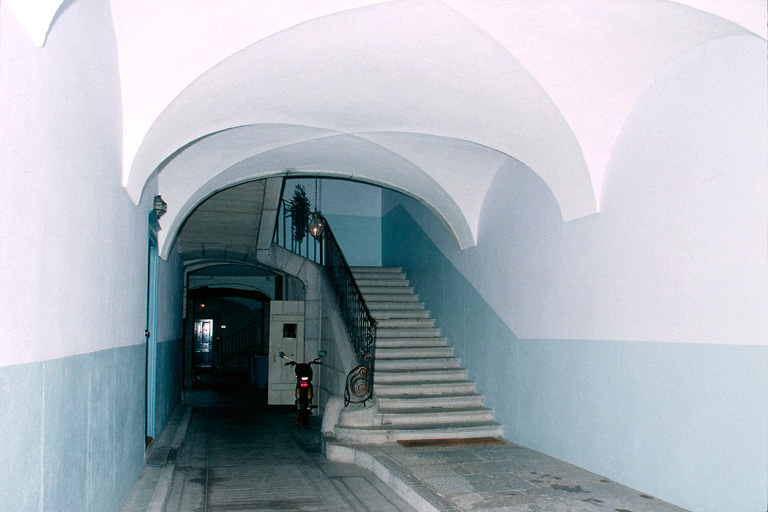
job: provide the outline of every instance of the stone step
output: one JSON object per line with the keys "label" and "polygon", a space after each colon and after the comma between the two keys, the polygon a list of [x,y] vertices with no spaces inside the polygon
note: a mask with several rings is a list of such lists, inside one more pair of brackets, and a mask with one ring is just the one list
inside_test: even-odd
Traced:
{"label": "stone step", "polygon": [[401,348],[424,347],[445,347],[447,342],[445,337],[410,338],[405,337],[401,338],[381,338],[377,336],[376,341],[376,348]]}
{"label": "stone step", "polygon": [[389,328],[434,328],[434,320],[430,318],[376,318],[377,320],[377,325],[378,329]]}
{"label": "stone step", "polygon": [[406,294],[365,294],[364,292],[363,297],[367,305],[369,303],[385,302],[396,303],[410,303],[419,302],[417,295],[412,293]]}
{"label": "stone step", "polygon": [[388,338],[411,338],[434,337],[440,337],[440,329],[435,327],[405,328],[383,327],[385,328],[377,328],[377,337]]}
{"label": "stone step", "polygon": [[473,392],[469,393],[440,396],[438,395],[415,395],[388,397],[377,397],[381,411],[405,410],[420,408],[431,408],[436,409],[482,407],[482,395]]}
{"label": "stone step", "polygon": [[421,358],[425,359],[436,358],[450,358],[452,355],[452,347],[444,346],[440,346],[432,347],[428,346],[422,347],[418,346],[403,348],[389,348],[377,346],[375,350],[375,358],[377,365],[381,360],[390,359],[417,359]]}
{"label": "stone step", "polygon": [[461,408],[439,409],[432,408],[420,409],[404,409],[388,412],[382,412],[382,425],[429,425],[434,424],[449,425],[473,424],[493,422],[493,410],[486,408],[480,407],[478,408]]}
{"label": "stone step", "polygon": [[351,266],[350,268],[352,271],[353,275],[357,275],[359,273],[368,273],[372,274],[385,273],[403,273],[401,267],[380,267],[358,266]]}
{"label": "stone step", "polygon": [[398,296],[407,294],[409,295],[413,294],[413,287],[407,286],[362,286],[358,282],[358,286],[364,298],[371,295],[393,295]]}
{"label": "stone step", "polygon": [[399,319],[403,319],[430,318],[431,321],[429,310],[424,309],[406,309],[402,310],[396,309],[391,310],[383,309],[379,309],[375,310],[371,309],[369,304],[369,309],[376,320]]}
{"label": "stone step", "polygon": [[411,301],[399,302],[390,300],[384,301],[374,301],[366,299],[366,303],[369,309],[373,313],[377,314],[380,312],[399,311],[427,311],[424,307],[424,303],[417,301]]}
{"label": "stone step", "polygon": [[387,371],[378,369],[375,373],[375,379],[376,383],[386,384],[417,381],[420,382],[445,381],[462,381],[466,380],[467,374],[467,370],[460,368],[452,368],[450,369],[407,370],[395,371]]}
{"label": "stone step", "polygon": [[440,439],[462,439],[480,437],[502,437],[502,428],[500,424],[493,422],[482,422],[476,424],[454,425],[450,424],[446,425],[437,424],[431,425],[405,425],[401,426],[393,425],[366,428],[336,427],[336,438],[341,441],[355,442],[363,444],[372,444],[391,443],[401,440]]}
{"label": "stone step", "polygon": [[376,360],[375,365],[375,371],[382,370],[398,370],[421,369],[442,369],[455,368],[459,367],[459,359],[454,357],[446,357],[444,358],[432,358],[428,359],[418,358],[409,358],[387,359]]}
{"label": "stone step", "polygon": [[[407,286],[408,280],[404,273],[388,272],[366,273],[353,273],[353,276],[356,282],[369,281],[385,281],[389,283],[396,283],[399,285],[405,283]],[[384,284],[384,286],[388,286],[391,284]]]}
{"label": "stone step", "polygon": [[408,287],[409,282],[404,276],[400,279],[391,279],[373,278],[370,276],[366,276],[363,278],[355,278],[357,284],[359,288],[379,287],[400,288]]}
{"label": "stone step", "polygon": [[386,397],[416,395],[442,395],[465,394],[474,392],[474,383],[466,380],[462,381],[445,381],[423,382],[413,381],[409,382],[387,383],[381,383],[376,381],[374,376],[374,391],[378,397]]}
{"label": "stone step", "polygon": [[411,284],[404,274],[387,274],[379,273],[377,274],[358,274],[353,276],[358,286],[370,286],[397,287],[407,287]]}

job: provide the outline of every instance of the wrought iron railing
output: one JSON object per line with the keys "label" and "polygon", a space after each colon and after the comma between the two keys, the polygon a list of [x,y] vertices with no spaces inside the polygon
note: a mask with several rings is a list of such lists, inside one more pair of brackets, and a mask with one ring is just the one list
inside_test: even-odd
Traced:
{"label": "wrought iron railing", "polygon": [[347,374],[344,400],[345,406],[351,403],[365,403],[372,397],[374,373],[374,358],[376,331],[376,322],[369,310],[340,247],[326,219],[322,218],[324,229],[321,235],[316,239],[308,235],[304,238],[312,240],[294,240],[292,234],[296,232],[290,212],[291,201],[281,199],[273,241],[278,245],[315,262],[324,267],[335,294],[358,365]]}
{"label": "wrought iron railing", "polygon": [[296,240],[295,234],[296,230],[291,213],[291,207],[293,202],[285,199],[281,199],[278,211],[273,240],[276,244],[297,254],[322,265],[323,263],[323,238],[316,239],[310,235],[305,229],[305,236],[300,240]]}
{"label": "wrought iron railing", "polygon": [[358,366],[348,373],[345,391],[345,405],[352,403],[365,403],[371,396],[373,388],[375,340],[376,334],[376,322],[366,305],[348,264],[329,225],[325,219],[324,246],[324,266],[335,293],[349,336],[357,360]]}
{"label": "wrought iron railing", "polygon": [[252,351],[264,351],[264,341],[262,335],[261,322],[257,321],[221,339],[216,349],[216,356],[219,364],[223,365],[232,359],[236,357]]}

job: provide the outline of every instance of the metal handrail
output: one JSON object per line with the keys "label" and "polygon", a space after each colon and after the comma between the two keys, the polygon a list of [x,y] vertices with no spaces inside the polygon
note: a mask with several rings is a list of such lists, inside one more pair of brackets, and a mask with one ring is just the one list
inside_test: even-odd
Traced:
{"label": "metal handrail", "polygon": [[281,199],[278,213],[273,241],[278,245],[323,266],[331,284],[355,354],[357,365],[347,375],[344,397],[345,406],[351,403],[365,403],[372,397],[373,389],[376,322],[368,308],[335,236],[326,218],[322,217],[324,228],[322,235],[316,240],[308,235],[306,239],[312,238],[313,242],[294,240],[292,235],[295,230],[290,212],[291,201]]}
{"label": "metal handrail", "polygon": [[336,295],[339,307],[343,317],[358,365],[348,373],[345,390],[345,406],[351,403],[364,403],[371,398],[373,389],[376,322],[369,310],[340,247],[326,219],[323,218],[325,229],[323,236],[325,243],[325,252],[324,265]]}
{"label": "metal handrail", "polygon": [[308,234],[300,241],[296,241],[293,236],[295,229],[290,211],[290,207],[294,202],[285,199],[281,199],[279,204],[274,233],[273,238],[274,243],[292,252],[322,265],[323,250],[322,249],[323,240],[314,238]]}
{"label": "metal handrail", "polygon": [[259,348],[263,348],[263,340],[260,335],[261,331],[257,328],[261,325],[261,321],[256,321],[229,335],[221,339],[216,350],[218,362],[223,365],[235,357],[242,355],[250,351],[254,351]]}

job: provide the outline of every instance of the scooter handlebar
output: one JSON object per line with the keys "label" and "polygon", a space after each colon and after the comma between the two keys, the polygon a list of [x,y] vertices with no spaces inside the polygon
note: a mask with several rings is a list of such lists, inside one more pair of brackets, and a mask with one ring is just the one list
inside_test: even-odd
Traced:
{"label": "scooter handlebar", "polygon": [[[291,359],[282,351],[278,352],[278,357],[285,359],[288,361],[285,365],[290,366],[294,366],[298,364],[297,362]],[[319,360],[325,355],[324,351],[321,351],[320,355],[312,361],[306,364],[315,364],[319,365],[323,363]]]}

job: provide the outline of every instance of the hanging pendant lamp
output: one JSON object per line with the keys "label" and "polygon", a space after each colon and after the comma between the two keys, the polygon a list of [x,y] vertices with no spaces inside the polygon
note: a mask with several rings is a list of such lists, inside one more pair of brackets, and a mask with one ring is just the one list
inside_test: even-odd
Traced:
{"label": "hanging pendant lamp", "polygon": [[318,195],[318,187],[319,181],[316,177],[315,196],[315,208],[312,215],[309,225],[309,231],[312,236],[317,240],[322,236],[324,229],[325,225],[324,220],[319,210]]}

